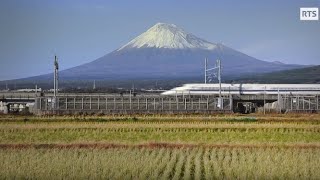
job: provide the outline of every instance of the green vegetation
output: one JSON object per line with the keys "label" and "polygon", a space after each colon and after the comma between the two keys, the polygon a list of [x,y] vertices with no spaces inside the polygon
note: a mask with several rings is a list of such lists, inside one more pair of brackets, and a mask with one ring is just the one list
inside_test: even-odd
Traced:
{"label": "green vegetation", "polygon": [[134,117],[126,116],[50,116],[46,117],[20,116],[0,116],[0,179],[320,179],[320,116],[316,114],[300,115],[296,114],[284,115],[270,115],[266,116],[258,115],[250,117],[239,115],[220,115],[202,116],[198,115],[186,116],[138,116]]}
{"label": "green vegetation", "polygon": [[249,83],[247,82],[254,83],[286,83],[290,84],[291,83],[319,83],[320,81],[320,66],[314,66],[312,67],[302,68],[290,70],[261,74],[251,75],[247,77],[242,77],[239,79],[235,81],[237,82],[244,82]]}

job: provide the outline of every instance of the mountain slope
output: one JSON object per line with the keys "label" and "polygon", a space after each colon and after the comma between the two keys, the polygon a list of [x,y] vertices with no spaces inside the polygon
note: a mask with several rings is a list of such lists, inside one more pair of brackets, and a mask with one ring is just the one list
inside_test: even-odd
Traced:
{"label": "mountain slope", "polygon": [[253,76],[241,78],[234,81],[239,82],[244,82],[265,83],[320,83],[320,66],[311,66],[313,67],[302,68],[282,71],[263,74],[258,74]]}
{"label": "mountain slope", "polygon": [[172,24],[158,23],[145,32],[138,36],[122,47],[92,62],[76,67],[61,72],[61,77],[68,79],[80,78],[91,79],[115,79],[148,78],[174,78],[202,76],[203,72],[204,60],[207,57],[213,66],[215,60],[219,58],[222,60],[223,72],[223,76],[232,76],[236,77],[245,74],[260,72],[269,72],[301,67],[297,65],[282,64],[271,62],[262,61],[220,44],[211,43],[195,36]]}
{"label": "mountain slope", "polygon": [[[94,61],[72,68],[66,70],[60,71],[60,80],[119,80],[142,79],[176,79],[192,77],[203,77],[204,59],[208,57],[210,66],[214,65],[216,59],[221,58],[223,70],[223,77],[239,77],[246,74],[269,72],[297,68],[302,66],[262,61],[247,55],[221,44],[212,43],[197,37],[172,24],[158,23],[145,32],[135,38],[125,45],[114,51]],[[26,79],[36,81],[39,80],[48,80],[52,79],[52,74],[47,74]]]}

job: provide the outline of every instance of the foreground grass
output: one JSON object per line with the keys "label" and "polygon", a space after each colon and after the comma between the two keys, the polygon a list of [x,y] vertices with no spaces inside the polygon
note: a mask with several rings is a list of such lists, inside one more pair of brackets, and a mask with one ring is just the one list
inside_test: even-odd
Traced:
{"label": "foreground grass", "polygon": [[312,148],[234,148],[138,148],[131,148],[89,149],[24,149],[0,149],[0,179],[320,179],[320,174],[319,168],[320,150]]}

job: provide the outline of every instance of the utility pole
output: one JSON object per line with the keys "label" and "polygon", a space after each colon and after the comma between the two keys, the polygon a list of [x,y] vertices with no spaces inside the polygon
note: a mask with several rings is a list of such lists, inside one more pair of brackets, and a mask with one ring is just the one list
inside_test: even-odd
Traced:
{"label": "utility pole", "polygon": [[280,92],[278,87],[278,109],[280,114],[281,112],[281,104],[283,103],[280,103]]}
{"label": "utility pole", "polygon": [[215,70],[214,71],[216,72],[212,74],[218,79],[219,85],[219,95],[218,104],[219,108],[223,108],[223,103],[221,89],[221,61],[219,58],[216,62],[216,66],[212,68],[209,68],[208,70],[208,63],[207,65],[208,61],[206,57],[205,60],[205,83],[206,85],[208,81],[207,80],[208,77],[207,72]]}
{"label": "utility pole", "polygon": [[94,80],[93,86],[93,90],[97,89],[96,88],[96,81]]}
{"label": "utility pole", "polygon": [[54,67],[54,95],[53,104],[53,108],[56,109],[56,104],[58,89],[58,69],[59,69],[57,56],[55,54]]}
{"label": "utility pole", "polygon": [[130,95],[129,93],[129,98],[130,110],[132,109],[132,90],[129,91]]}
{"label": "utility pole", "polygon": [[263,109],[264,115],[266,113],[265,109],[266,103],[266,85],[264,88],[264,102]]}
{"label": "utility pole", "polygon": [[221,60],[219,59],[217,60],[218,74],[219,88],[219,97],[221,100]]}
{"label": "utility pole", "polygon": [[205,76],[204,74],[205,78],[205,85],[207,82],[207,58],[205,58]]}

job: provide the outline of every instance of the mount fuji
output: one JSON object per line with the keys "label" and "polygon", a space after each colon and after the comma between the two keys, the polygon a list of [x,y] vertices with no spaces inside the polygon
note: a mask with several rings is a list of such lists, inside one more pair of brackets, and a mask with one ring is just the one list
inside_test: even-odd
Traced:
{"label": "mount fuji", "polygon": [[[297,68],[302,66],[296,65],[292,65],[273,62],[262,61],[223,45],[212,43],[197,37],[192,34],[187,32],[173,24],[158,23],[123,46],[108,54],[91,62],[72,68],[64,70],[60,72],[60,78],[67,80],[75,80],[79,79],[86,80],[107,80],[146,79],[155,78],[159,79],[172,78],[177,78],[200,77],[204,74],[204,59],[208,58],[213,64],[216,59],[221,59],[223,70],[223,77],[230,76],[235,77],[246,74],[270,72],[275,71]],[[52,76],[47,75],[43,75],[41,79],[47,78],[52,80]]]}

